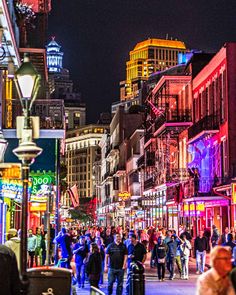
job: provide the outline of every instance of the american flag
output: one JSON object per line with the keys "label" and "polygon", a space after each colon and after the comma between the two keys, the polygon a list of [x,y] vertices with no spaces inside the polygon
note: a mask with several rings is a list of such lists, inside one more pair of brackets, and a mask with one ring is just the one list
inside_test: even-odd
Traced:
{"label": "american flag", "polygon": [[74,207],[78,207],[79,205],[79,198],[77,186],[76,184],[74,185],[70,188],[69,187],[68,192],[70,196],[70,198]]}
{"label": "american flag", "polygon": [[148,102],[150,105],[153,112],[156,116],[162,116],[160,115],[164,114],[164,110],[162,109],[157,108],[149,99]]}

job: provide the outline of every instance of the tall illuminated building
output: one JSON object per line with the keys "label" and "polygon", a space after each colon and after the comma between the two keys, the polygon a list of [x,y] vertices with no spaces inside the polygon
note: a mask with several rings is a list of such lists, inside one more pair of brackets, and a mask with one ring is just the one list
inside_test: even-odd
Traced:
{"label": "tall illuminated building", "polygon": [[120,82],[120,100],[123,101],[132,99],[139,95],[139,92],[142,86],[143,81],[146,81],[151,74],[168,68],[174,66],[178,64],[178,53],[186,53],[186,47],[184,42],[178,40],[158,39],[153,38],[137,43],[133,50],[130,51],[130,60],[126,62],[126,80]]}
{"label": "tall illuminated building", "polygon": [[49,79],[49,92],[50,98],[59,99],[63,99],[65,107],[65,114],[66,128],[67,130],[79,128],[85,125],[86,121],[86,108],[85,104],[81,100],[81,96],[79,92],[74,91],[73,86],[73,82],[70,78],[70,74],[68,69],[63,68],[63,58],[64,54],[61,50],[61,46],[55,41],[55,37],[53,37],[46,47],[47,60],[47,64]]}

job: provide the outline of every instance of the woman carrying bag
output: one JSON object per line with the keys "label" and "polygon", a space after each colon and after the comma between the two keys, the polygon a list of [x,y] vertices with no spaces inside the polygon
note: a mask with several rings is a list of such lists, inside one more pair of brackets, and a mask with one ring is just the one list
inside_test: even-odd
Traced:
{"label": "woman carrying bag", "polygon": [[153,260],[156,262],[157,266],[157,272],[159,281],[164,281],[165,273],[165,268],[167,252],[168,247],[167,246],[164,242],[162,236],[159,236],[157,242],[157,244],[155,244],[152,254],[152,262]]}

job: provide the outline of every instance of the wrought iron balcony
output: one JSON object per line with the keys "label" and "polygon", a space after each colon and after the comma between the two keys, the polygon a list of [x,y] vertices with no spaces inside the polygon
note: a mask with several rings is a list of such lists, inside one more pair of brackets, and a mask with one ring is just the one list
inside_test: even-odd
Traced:
{"label": "wrought iron balcony", "polygon": [[145,162],[145,159],[143,154],[140,158],[139,156],[139,159],[137,161],[137,167],[139,168],[143,166],[144,166]]}
{"label": "wrought iron balcony", "polygon": [[192,138],[203,131],[216,130],[218,130],[220,125],[220,120],[219,116],[215,115],[208,115],[210,116],[206,116],[197,122],[192,125],[188,130],[188,136],[190,140]]}
{"label": "wrought iron balcony", "polygon": [[[155,123],[155,131],[157,131],[163,124],[168,123],[173,123],[173,124],[186,122],[187,123],[191,122],[191,110],[187,109],[183,109],[185,110],[165,111],[167,112],[163,114],[156,118]],[[176,128],[176,125],[175,126]]]}
{"label": "wrought iron balcony", "polygon": [[[64,129],[64,101],[59,99],[36,99],[33,105],[31,115],[34,116],[38,116],[40,119],[40,129]],[[19,100],[12,100],[12,118],[15,118],[22,115],[22,109]],[[12,120],[12,127],[10,128],[16,128],[16,120]],[[4,126],[5,129],[8,126]]]}
{"label": "wrought iron balcony", "polygon": [[155,183],[153,177],[150,178],[145,181],[144,182],[144,190],[148,190],[149,189],[154,188]]}

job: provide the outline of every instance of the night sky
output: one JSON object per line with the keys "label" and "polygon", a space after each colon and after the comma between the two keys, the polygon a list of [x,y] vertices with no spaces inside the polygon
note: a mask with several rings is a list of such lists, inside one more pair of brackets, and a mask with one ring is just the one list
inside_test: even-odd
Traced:
{"label": "night sky", "polygon": [[149,38],[166,38],[166,35],[184,41],[189,49],[201,49],[209,52],[216,51],[227,41],[236,41],[236,0],[52,0],[52,9],[49,19],[49,36],[56,36],[56,41],[61,45],[64,52],[64,67],[70,70],[72,80],[82,94],[83,99],[87,105],[87,123],[93,123],[97,121],[101,112],[110,111],[111,102],[119,101],[119,81],[125,80],[125,63],[129,57],[129,52],[139,42]]}

